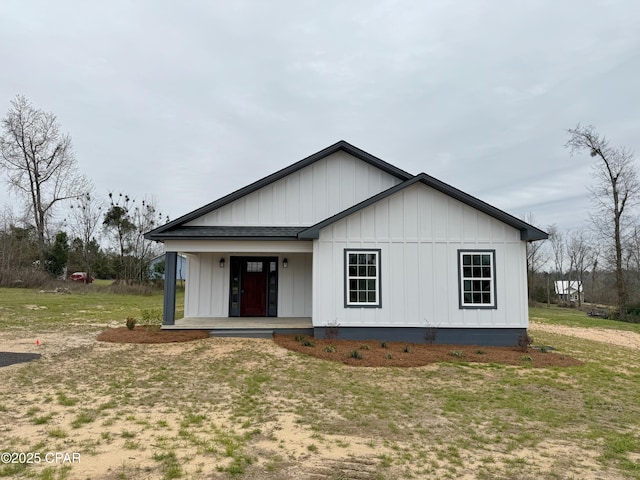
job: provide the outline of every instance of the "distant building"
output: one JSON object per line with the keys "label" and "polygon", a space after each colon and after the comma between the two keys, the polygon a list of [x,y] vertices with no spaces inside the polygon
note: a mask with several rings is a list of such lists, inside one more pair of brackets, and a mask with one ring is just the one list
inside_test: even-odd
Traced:
{"label": "distant building", "polygon": [[[163,273],[159,275],[156,271],[156,265],[160,263],[165,261],[165,255],[163,254],[153,258],[149,263],[149,277],[153,279],[154,278],[162,278],[164,281],[164,269],[162,269]],[[186,278],[187,258],[183,255],[178,255],[177,261],[176,272],[176,280],[184,281]]]}
{"label": "distant building", "polygon": [[554,286],[556,294],[562,301],[584,303],[584,297],[583,286],[581,282],[576,280],[572,281],[562,280],[564,281],[555,281]]}

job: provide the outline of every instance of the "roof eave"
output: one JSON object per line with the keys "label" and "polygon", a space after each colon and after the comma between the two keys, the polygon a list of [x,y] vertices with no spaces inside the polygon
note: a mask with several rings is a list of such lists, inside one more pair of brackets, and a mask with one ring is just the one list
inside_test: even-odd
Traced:
{"label": "roof eave", "polygon": [[544,240],[548,239],[548,234],[545,232],[534,227],[526,228],[521,229],[521,240],[529,242],[535,241]]}
{"label": "roof eave", "polygon": [[494,218],[520,231],[521,241],[534,241],[548,239],[547,233],[487,203],[459,190],[424,173],[411,178],[353,206],[300,232],[298,237],[302,239],[318,239],[321,229],[345,217],[350,215],[418,182],[422,183],[438,191]]}
{"label": "roof eave", "polygon": [[178,236],[166,235],[158,235],[147,239],[151,240],[165,242],[163,241],[184,240],[210,240],[225,241],[223,240],[240,241],[296,241],[301,240],[296,236],[248,236],[244,235],[236,236],[215,236],[193,235],[182,235]]}

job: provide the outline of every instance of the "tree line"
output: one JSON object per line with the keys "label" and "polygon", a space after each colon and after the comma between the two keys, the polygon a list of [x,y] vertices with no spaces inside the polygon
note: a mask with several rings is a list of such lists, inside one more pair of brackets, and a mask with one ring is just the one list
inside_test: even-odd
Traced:
{"label": "tree line", "polygon": [[148,262],[163,250],[158,245],[144,239],[144,233],[169,220],[158,209],[154,200],[145,198],[139,201],[129,195],[109,193],[104,199],[96,196],[92,182],[78,170],[69,134],[64,134],[55,115],[34,107],[26,97],[17,95],[2,121],[2,131],[0,135],[0,168],[5,173],[8,186],[23,202],[23,214],[17,215],[11,210],[7,210],[0,216],[0,285],[20,283],[25,276],[59,277],[67,272],[82,271],[97,278],[113,278],[122,282],[145,283],[149,278]]}
{"label": "tree line", "polygon": [[548,227],[548,241],[528,244],[527,254],[530,298],[535,301],[548,300],[551,295],[559,297],[560,293],[555,289],[549,293],[549,281],[572,281],[581,285],[586,299],[592,303],[601,303],[615,306],[614,315],[621,319],[637,321],[640,311],[640,225],[635,209],[640,199],[640,186],[634,154],[630,149],[613,145],[592,126],[578,126],[567,131],[569,138],[566,145],[572,155],[588,156],[592,160],[593,182],[588,187],[592,203],[588,225],[575,230],[563,232],[555,224]]}
{"label": "tree line", "polygon": [[[59,276],[65,269],[83,271],[98,277],[143,283],[149,278],[148,262],[162,250],[158,246],[144,239],[144,233],[167,221],[152,199],[137,201],[130,195],[109,193],[107,198],[96,197],[91,181],[79,172],[69,135],[63,133],[55,115],[34,107],[24,96],[17,95],[3,119],[0,140],[0,170],[4,171],[9,188],[23,200],[24,214],[18,217],[11,211],[5,211],[0,220],[0,284],[5,284],[22,271],[37,271]],[[556,225],[548,226],[548,241],[528,243],[527,255],[530,299],[538,300],[548,296],[546,286],[552,280],[573,280],[581,282],[589,301],[612,304],[620,316],[626,316],[632,304],[640,302],[640,227],[635,209],[640,199],[640,187],[634,155],[629,149],[613,145],[593,127],[578,125],[569,131],[566,146],[570,154],[584,157],[593,167],[593,181],[589,188],[592,204],[589,224],[576,231],[562,232]],[[63,221],[55,221],[54,213],[63,208],[67,209]]]}

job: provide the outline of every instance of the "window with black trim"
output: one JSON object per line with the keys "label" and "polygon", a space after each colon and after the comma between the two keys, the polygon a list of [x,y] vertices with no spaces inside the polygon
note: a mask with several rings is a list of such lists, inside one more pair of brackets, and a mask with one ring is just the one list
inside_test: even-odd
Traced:
{"label": "window with black trim", "polygon": [[345,250],[345,306],[350,307],[381,307],[380,290],[380,250],[357,250]]}
{"label": "window with black trim", "polygon": [[459,265],[460,303],[460,308],[496,308],[495,289],[496,282],[495,275],[495,251],[491,250],[485,251],[474,251],[459,251]]}

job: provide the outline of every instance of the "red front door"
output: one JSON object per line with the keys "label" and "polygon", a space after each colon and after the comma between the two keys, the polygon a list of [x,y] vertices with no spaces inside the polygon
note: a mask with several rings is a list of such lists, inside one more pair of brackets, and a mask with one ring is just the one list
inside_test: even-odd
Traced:
{"label": "red front door", "polygon": [[240,313],[241,316],[266,316],[267,308],[267,275],[266,271],[254,272],[244,270],[242,278]]}

